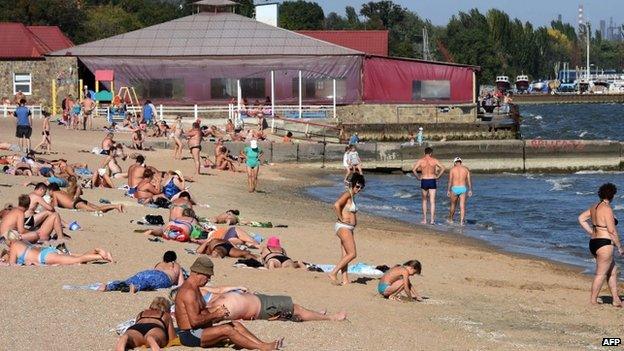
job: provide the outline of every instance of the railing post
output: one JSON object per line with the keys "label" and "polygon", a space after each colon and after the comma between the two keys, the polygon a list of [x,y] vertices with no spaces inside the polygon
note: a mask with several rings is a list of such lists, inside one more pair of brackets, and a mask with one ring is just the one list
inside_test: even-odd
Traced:
{"label": "railing post", "polygon": [[8,106],[7,104],[3,104],[3,117],[6,118],[7,118],[8,110]]}
{"label": "railing post", "polygon": [[298,85],[299,83],[299,118],[302,118],[302,72],[300,69],[298,73],[299,80]]}
{"label": "railing post", "polygon": [[274,119],[275,115],[275,73],[272,69],[271,74],[271,115]]}
{"label": "railing post", "polygon": [[196,103],[194,106],[194,119],[197,120],[198,118],[198,107]]}
{"label": "railing post", "polygon": [[161,122],[163,119],[163,106],[161,103],[159,106],[159,115]]}
{"label": "railing post", "polygon": [[333,82],[333,118],[336,119],[336,99],[337,101],[336,94],[336,80],[334,77]]}

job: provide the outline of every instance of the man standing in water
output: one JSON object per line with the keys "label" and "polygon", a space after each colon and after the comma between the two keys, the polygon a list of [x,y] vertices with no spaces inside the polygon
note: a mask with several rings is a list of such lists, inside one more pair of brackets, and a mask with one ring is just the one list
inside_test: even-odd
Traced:
{"label": "man standing in water", "polygon": [[469,169],[462,164],[462,160],[459,156],[454,159],[454,166],[450,169],[447,194],[450,198],[450,210],[448,220],[451,224],[453,221],[458,199],[459,199],[460,213],[460,225],[465,225],[465,213],[466,195],[471,198],[472,194],[472,187]]}
{"label": "man standing in water", "polygon": [[416,162],[412,170],[417,179],[421,180],[423,218],[421,222],[423,224],[427,224],[427,200],[429,200],[430,206],[430,224],[435,224],[435,200],[437,185],[437,180],[441,177],[445,170],[445,169],[436,158],[432,157],[433,149],[429,147],[424,149],[425,156]]}

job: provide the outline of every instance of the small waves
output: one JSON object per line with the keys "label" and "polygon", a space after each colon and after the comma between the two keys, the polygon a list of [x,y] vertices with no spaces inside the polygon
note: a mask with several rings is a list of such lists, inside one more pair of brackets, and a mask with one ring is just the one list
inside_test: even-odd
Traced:
{"label": "small waves", "polygon": [[412,198],[416,197],[418,195],[415,193],[411,193],[407,191],[400,190],[392,195],[394,196],[392,197],[405,199]]}
{"label": "small waves", "polygon": [[545,181],[551,184],[552,184],[552,188],[548,191],[562,191],[564,190],[572,187],[572,180],[568,178],[559,178],[557,179],[548,179]]}
{"label": "small waves", "polygon": [[359,205],[360,208],[364,210],[368,210],[373,212],[377,211],[390,212],[398,212],[405,213],[410,211],[408,207],[399,205],[379,205],[368,204],[364,205]]}

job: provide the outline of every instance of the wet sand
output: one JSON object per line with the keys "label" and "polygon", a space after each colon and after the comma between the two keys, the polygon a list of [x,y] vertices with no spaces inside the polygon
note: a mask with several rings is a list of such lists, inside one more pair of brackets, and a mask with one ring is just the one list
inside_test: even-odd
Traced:
{"label": "wet sand", "polygon": [[[296,303],[313,309],[346,310],[350,320],[343,322],[315,322],[299,323],[255,321],[244,323],[262,339],[269,340],[283,336],[287,350],[554,350],[599,349],[603,337],[623,337],[623,311],[607,305],[595,307],[588,306],[590,278],[569,267],[542,260],[498,252],[473,240],[359,213],[356,235],[359,262],[391,265],[415,258],[423,263],[423,276],[412,280],[427,299],[424,303],[388,301],[376,294],[376,279],[343,287],[332,286],[324,274],[295,270],[271,271],[233,268],[234,259],[216,260],[215,285],[242,285],[260,293],[292,295]],[[167,292],[143,292],[136,294],[62,290],[64,284],[86,284],[124,278],[154,265],[166,250],[175,250],[182,265],[188,268],[196,256],[185,253],[184,248],[193,245],[170,242],[153,243],[131,230],[142,227],[131,223],[149,213],[166,215],[166,211],[139,206],[117,189],[93,190],[87,189],[84,198],[97,203],[100,198],[127,204],[127,214],[112,212],[101,217],[63,209],[59,210],[65,221],[77,220],[83,228],[66,243],[73,253],[96,247],[109,249],[118,263],[55,267],[0,267],[0,294],[3,298],[3,322],[0,328],[0,349],[25,350],[111,350],[118,335],[109,330],[144,309],[155,296],[165,296]],[[335,264],[340,257],[339,241],[333,232],[334,216],[331,206],[301,195],[301,187],[319,184],[325,174],[318,166],[275,165],[260,167],[260,188],[265,193],[247,194],[245,174],[211,171],[212,176],[202,176],[190,189],[197,202],[211,206],[197,209],[199,216],[212,216],[231,208],[239,208],[243,219],[288,224],[288,228],[244,228],[264,236],[278,235],[290,257],[308,262]],[[101,160],[99,156],[76,152],[98,146],[105,133],[68,131],[53,125],[52,138],[57,156],[88,163],[93,170]],[[162,169],[180,169],[186,174],[192,174],[192,159],[174,163],[170,149],[144,153],[148,163]],[[20,185],[26,178],[0,175],[0,183],[13,185],[0,188],[1,201],[16,203],[18,195],[31,191]],[[14,142],[14,120],[0,120],[0,141]],[[36,120],[33,144],[40,142],[40,121]],[[119,133],[117,139],[129,144],[130,134]],[[123,162],[124,171],[132,161]]]}

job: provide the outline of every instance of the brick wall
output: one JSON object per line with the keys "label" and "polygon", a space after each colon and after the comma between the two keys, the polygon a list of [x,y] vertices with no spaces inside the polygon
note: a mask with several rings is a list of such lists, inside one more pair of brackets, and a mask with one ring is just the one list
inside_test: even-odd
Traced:
{"label": "brick wall", "polygon": [[372,104],[358,104],[352,105],[341,106],[337,108],[338,119],[343,123],[384,123],[391,124],[424,123],[432,124],[443,123],[476,123],[477,113],[476,105],[449,105],[445,106],[425,105]]}
{"label": "brick wall", "polygon": [[52,80],[56,78],[57,84],[57,108],[60,109],[60,105],[63,98],[70,93],[76,97],[78,93],[78,84],[77,59],[74,57],[49,57],[44,60],[28,60],[0,61],[0,97],[7,97],[12,100],[14,95],[13,90],[13,73],[31,73],[32,94],[27,96],[28,104],[41,105],[52,108]]}

